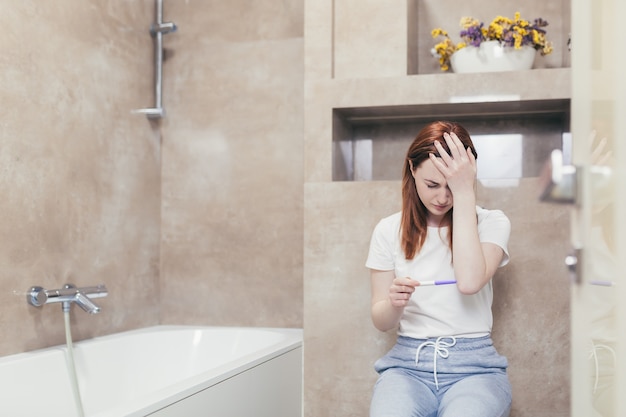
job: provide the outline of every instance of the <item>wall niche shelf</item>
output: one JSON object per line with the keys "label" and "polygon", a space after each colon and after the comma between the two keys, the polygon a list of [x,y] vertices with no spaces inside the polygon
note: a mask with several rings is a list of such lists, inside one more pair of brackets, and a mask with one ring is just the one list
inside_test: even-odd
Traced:
{"label": "wall niche shelf", "polygon": [[[342,89],[341,102],[332,107],[333,127],[332,181],[345,181],[399,180],[404,157],[410,143],[425,124],[434,120],[448,120],[460,122],[469,130],[479,150],[479,173],[491,179],[530,177],[538,176],[543,162],[554,148],[567,148],[570,125],[570,103],[569,68],[522,71],[513,73],[427,75],[408,77],[406,81],[413,81],[412,88],[400,88],[401,93],[395,99],[395,104],[379,104],[385,101],[384,88],[369,80],[370,90],[355,88],[354,82],[346,89]],[[491,172],[496,164],[502,165],[503,160],[516,167],[502,172]],[[370,102],[369,97],[376,97],[378,105]],[[480,95],[472,94],[472,91],[481,91]],[[393,80],[386,80],[392,86]]]}

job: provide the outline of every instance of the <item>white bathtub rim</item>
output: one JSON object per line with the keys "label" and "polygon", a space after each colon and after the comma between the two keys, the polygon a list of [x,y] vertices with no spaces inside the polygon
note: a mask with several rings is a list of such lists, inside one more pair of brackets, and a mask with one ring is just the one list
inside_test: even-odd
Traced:
{"label": "white bathtub rim", "polygon": [[117,406],[109,408],[104,411],[89,415],[89,417],[111,417],[115,416],[136,417],[143,417],[210,387],[292,350],[302,347],[302,329],[288,328],[234,327],[179,325],[158,325],[87,340],[85,342],[97,341],[102,339],[120,336],[129,333],[149,332],[159,330],[228,328],[245,329],[278,332],[287,336],[285,340],[269,346],[217,367],[143,396],[131,401],[127,401]]}
{"label": "white bathtub rim", "polygon": [[[173,330],[234,329],[277,332],[284,336],[284,339],[219,366],[136,398],[110,407],[103,411],[88,414],[88,417],[144,417],[163,408],[228,379],[249,369],[303,346],[303,330],[298,328],[247,327],[219,326],[174,325],[156,325],[92,338],[79,341],[75,345],[81,344],[86,345],[105,340],[117,338],[130,334],[146,333]],[[0,363],[27,360],[40,354],[65,356],[66,345],[57,345],[49,347],[0,357]]]}

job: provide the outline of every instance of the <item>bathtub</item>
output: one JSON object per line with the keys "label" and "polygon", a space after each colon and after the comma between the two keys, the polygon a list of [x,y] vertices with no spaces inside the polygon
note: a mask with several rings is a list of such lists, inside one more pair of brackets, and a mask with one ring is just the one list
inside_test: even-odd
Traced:
{"label": "bathtub", "polygon": [[[165,417],[247,417],[297,417],[302,415],[302,329],[169,326],[157,326],[85,340],[74,344],[74,354],[85,417],[137,417],[142,416]],[[65,360],[65,345],[50,348],[7,356],[0,358],[0,391],[3,399],[0,403],[0,415],[10,417],[78,417]]]}

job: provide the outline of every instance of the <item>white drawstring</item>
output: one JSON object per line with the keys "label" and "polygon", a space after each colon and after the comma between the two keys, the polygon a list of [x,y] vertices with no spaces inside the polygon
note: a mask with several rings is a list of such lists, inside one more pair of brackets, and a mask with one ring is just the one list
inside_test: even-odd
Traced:
{"label": "white drawstring", "polygon": [[[447,348],[456,345],[456,338],[452,336],[440,336],[434,341],[428,341],[421,343],[416,352],[416,356],[415,360],[416,366],[419,361],[419,354],[422,348],[426,346],[432,346],[434,349],[433,358],[434,356],[433,363],[434,379],[435,381],[436,389],[439,390],[438,380],[437,373],[437,355],[445,359],[449,356],[449,352]],[[450,343],[443,340],[444,339],[449,339],[452,341]]]}

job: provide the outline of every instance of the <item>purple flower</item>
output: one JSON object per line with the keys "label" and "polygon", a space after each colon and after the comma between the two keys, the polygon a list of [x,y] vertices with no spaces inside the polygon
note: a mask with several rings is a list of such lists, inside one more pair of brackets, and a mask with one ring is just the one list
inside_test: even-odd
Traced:
{"label": "purple flower", "polygon": [[478,47],[481,43],[481,42],[485,40],[482,31],[483,23],[479,23],[481,24],[477,26],[471,26],[464,30],[460,31],[460,36],[465,40],[467,44]]}

